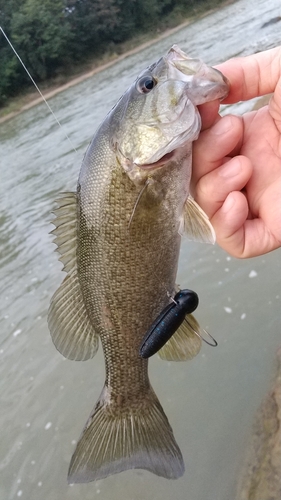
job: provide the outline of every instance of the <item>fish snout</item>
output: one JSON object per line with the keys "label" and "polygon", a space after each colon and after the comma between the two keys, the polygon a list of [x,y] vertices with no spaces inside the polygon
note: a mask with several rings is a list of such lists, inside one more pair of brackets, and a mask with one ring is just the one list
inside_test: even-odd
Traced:
{"label": "fish snout", "polygon": [[213,67],[209,67],[208,76],[209,83],[213,82],[213,83],[218,85],[221,89],[223,96],[220,98],[223,99],[228,95],[230,87],[230,83],[226,76],[220,71],[217,69]]}
{"label": "fish snout", "polygon": [[203,63],[201,70],[194,77],[191,85],[187,89],[187,93],[189,98],[195,106],[208,102],[219,99],[220,101],[226,98],[229,93],[230,84],[227,78],[218,70],[212,67],[207,66]]}
{"label": "fish snout", "polygon": [[185,58],[172,59],[170,66],[175,68],[170,70],[172,78],[178,77],[184,82],[186,82],[186,87],[187,95],[194,105],[198,105],[210,101],[217,99],[223,100],[228,95],[230,86],[228,79],[217,69],[207,65],[199,59]]}

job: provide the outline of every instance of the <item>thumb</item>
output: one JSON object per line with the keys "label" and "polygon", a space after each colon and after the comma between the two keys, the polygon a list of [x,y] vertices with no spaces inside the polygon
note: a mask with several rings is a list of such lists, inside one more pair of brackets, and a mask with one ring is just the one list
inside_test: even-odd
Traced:
{"label": "thumb", "polygon": [[198,109],[201,116],[202,125],[201,130],[205,130],[212,126],[220,117],[218,113],[220,104],[219,100],[214,100],[216,101],[207,102],[203,104],[198,106]]}

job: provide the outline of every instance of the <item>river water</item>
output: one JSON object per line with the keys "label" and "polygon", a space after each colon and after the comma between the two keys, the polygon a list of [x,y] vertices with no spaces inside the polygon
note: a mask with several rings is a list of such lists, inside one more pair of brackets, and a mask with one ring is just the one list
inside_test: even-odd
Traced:
{"label": "river water", "polygon": [[[202,19],[53,98],[50,103],[62,124],[61,130],[43,104],[23,113],[0,126],[1,161],[0,176],[1,301],[0,306],[0,386],[1,400],[0,423],[0,499],[57,500],[71,499],[130,500],[150,499],[157,500],[232,500],[235,496],[236,487],[254,414],[267,390],[274,372],[275,351],[281,342],[280,250],[258,258],[242,261],[229,257],[222,249],[183,241],[178,280],[181,286],[197,290],[201,303],[195,315],[220,343],[216,350],[204,345],[199,356],[189,363],[166,363],[154,357],[150,364],[150,375],[153,386],[167,414],[184,456],[186,467],[185,475],[177,481],[168,481],[144,471],[130,471],[90,484],[67,486],[66,481],[67,469],[76,441],[101,390],[104,378],[104,366],[101,350],[93,360],[81,363],[64,360],[52,344],[46,322],[47,310],[51,296],[63,277],[49,232],[52,227],[49,223],[55,199],[61,191],[74,190],[82,157],[95,129],[118,98],[142,69],[160,56],[175,42],[192,56],[213,64],[235,55],[245,55],[281,44],[281,22],[262,27],[264,23],[281,14],[280,0],[240,0]],[[65,137],[66,132],[77,149],[76,154]],[[227,108],[227,112],[242,112],[239,106]],[[253,103],[247,103],[243,111]]]}

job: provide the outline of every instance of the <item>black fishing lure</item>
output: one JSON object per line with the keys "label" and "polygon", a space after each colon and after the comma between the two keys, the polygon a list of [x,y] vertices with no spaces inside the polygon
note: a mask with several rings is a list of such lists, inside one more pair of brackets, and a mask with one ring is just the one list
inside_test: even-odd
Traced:
{"label": "black fishing lure", "polygon": [[148,358],[160,350],[176,331],[184,321],[186,315],[192,313],[197,308],[199,301],[198,295],[194,291],[187,289],[179,291],[175,296],[172,302],[165,307],[153,323],[146,333],[142,344],[139,351],[142,358]]}

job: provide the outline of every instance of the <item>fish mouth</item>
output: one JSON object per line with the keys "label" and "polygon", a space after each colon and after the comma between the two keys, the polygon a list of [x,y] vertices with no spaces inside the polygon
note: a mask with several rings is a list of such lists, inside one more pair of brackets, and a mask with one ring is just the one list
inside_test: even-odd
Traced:
{"label": "fish mouth", "polygon": [[173,45],[172,47],[164,58],[168,68],[169,78],[176,80],[179,79],[187,84],[188,97],[196,106],[205,102],[217,99],[221,101],[226,98],[229,93],[230,83],[228,79],[217,69],[207,65],[201,60],[188,57],[177,45]]}
{"label": "fish mouth", "polygon": [[168,162],[172,160],[173,160],[176,155],[176,150],[174,150],[172,151],[167,153],[158,160],[155,161],[155,162],[144,164],[140,164],[134,163],[136,166],[142,169],[147,170],[153,170],[157,168],[161,167]]}

